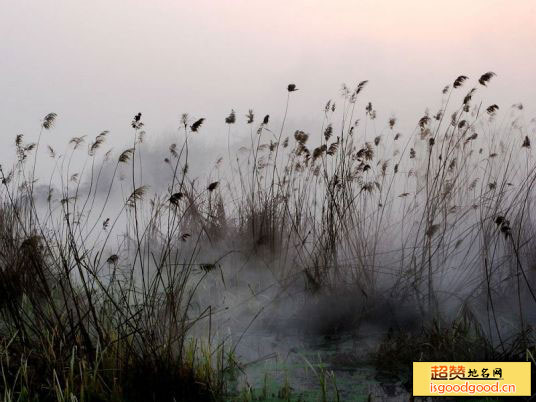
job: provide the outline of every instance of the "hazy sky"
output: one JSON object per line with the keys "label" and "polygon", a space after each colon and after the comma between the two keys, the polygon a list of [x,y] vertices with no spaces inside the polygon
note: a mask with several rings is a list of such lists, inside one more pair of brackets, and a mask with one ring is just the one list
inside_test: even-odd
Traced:
{"label": "hazy sky", "polygon": [[530,114],[536,105],[536,0],[448,0],[336,0],[332,1],[300,0],[225,0],[213,1],[153,0],[149,1],[103,0],[83,1],[67,0],[0,0],[0,67],[2,160],[11,149],[12,138],[19,132],[35,138],[40,119],[48,112],[58,112],[59,118],[53,142],[84,134],[93,137],[101,130],[111,129],[112,143],[118,144],[129,137],[129,122],[135,113],[142,111],[149,137],[159,137],[177,127],[180,114],[187,111],[195,117],[208,117],[202,136],[221,142],[227,134],[223,118],[233,107],[241,117],[251,107],[259,114],[281,115],[286,97],[286,85],[294,81],[301,90],[292,97],[291,124],[311,128],[319,125],[324,102],[338,96],[341,83],[352,84],[367,78],[370,82],[361,101],[373,101],[382,123],[393,113],[409,126],[413,126],[428,105],[434,110],[440,102],[440,89],[462,73],[475,79],[488,70],[499,74],[485,90],[492,102],[507,107],[516,102],[524,102]]}

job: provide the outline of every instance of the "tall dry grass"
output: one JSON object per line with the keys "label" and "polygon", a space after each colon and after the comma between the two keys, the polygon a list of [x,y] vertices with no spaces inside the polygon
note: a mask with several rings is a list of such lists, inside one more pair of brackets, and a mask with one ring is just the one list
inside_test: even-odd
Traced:
{"label": "tall dry grass", "polygon": [[[532,325],[529,312],[535,302],[532,207],[535,173],[529,128],[522,120],[521,104],[503,113],[496,104],[485,105],[478,101],[479,94],[495,75],[490,72],[481,76],[476,87],[467,91],[468,77],[461,76],[443,90],[440,110],[420,117],[412,133],[398,133],[396,118],[391,117],[380,130],[373,104],[361,100],[368,81],[359,82],[353,89],[343,85],[341,102],[326,102],[319,131],[316,135],[299,130],[289,131],[286,120],[295,100],[296,84],[288,85],[283,120],[274,128],[267,114],[259,123],[251,109],[243,119],[250,132],[249,144],[236,154],[232,151],[231,134],[242,121],[234,109],[227,118],[227,161],[217,161],[220,179],[198,178],[189,168],[191,142],[202,133],[204,120],[182,115],[176,142],[170,145],[163,163],[170,177],[167,190],[158,194],[144,182],[143,125],[141,112],[131,122],[131,145],[118,155],[102,151],[109,133],[104,131],[88,142],[84,137],[73,137],[66,152],[47,149],[54,166],[48,185],[38,175],[38,152],[58,116],[50,114],[45,117],[36,143],[28,143],[21,134],[15,141],[17,161],[11,169],[2,168],[0,287],[3,390],[5,400],[51,399],[56,400],[166,400],[196,398],[217,399],[226,393],[226,377],[235,368],[234,349],[217,340],[212,318],[226,308],[198,302],[205,280],[216,277],[226,286],[221,264],[229,253],[238,252],[264,261],[281,290],[302,283],[307,295],[356,294],[356,308],[369,307],[385,300],[413,305],[422,322],[437,322],[454,309],[485,312],[478,320],[478,329],[495,347],[507,350],[507,332],[526,334]],[[204,261],[202,249],[223,250],[219,259]],[[522,348],[533,348],[529,336],[522,336]],[[46,189],[46,201],[37,198],[37,190]]]}

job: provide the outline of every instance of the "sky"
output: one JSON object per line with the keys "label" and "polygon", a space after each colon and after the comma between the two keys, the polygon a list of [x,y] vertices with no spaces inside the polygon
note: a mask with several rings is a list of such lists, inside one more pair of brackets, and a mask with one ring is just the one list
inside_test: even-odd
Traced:
{"label": "sky", "polygon": [[[110,130],[110,145],[120,146],[130,140],[129,124],[134,114],[142,111],[148,137],[155,145],[175,131],[182,113],[207,118],[202,137],[207,145],[225,143],[227,133],[224,118],[233,107],[240,118],[252,107],[259,116],[270,113],[276,120],[284,111],[287,83],[295,83],[299,89],[292,97],[289,114],[289,129],[302,128],[313,130],[320,127],[323,107],[328,99],[338,99],[342,82],[353,86],[361,80],[370,80],[361,100],[362,108],[370,100],[378,111],[380,124],[385,124],[391,115],[397,116],[403,128],[412,129],[427,107],[434,109],[439,105],[442,88],[463,73],[476,81],[483,72],[492,71],[498,73],[488,88],[481,88],[489,102],[507,106],[519,102],[525,103],[529,119],[536,114],[536,0],[474,0],[470,1],[394,0],[269,0],[153,0],[149,1],[99,0],[88,2],[68,0],[0,0],[0,118],[2,122],[0,162],[13,152],[13,137],[21,132],[29,139],[36,139],[41,118],[50,111],[58,114],[57,126],[45,141],[60,145],[73,136],[86,135],[91,138],[103,130]],[[235,128],[237,139],[246,131],[245,123]]]}

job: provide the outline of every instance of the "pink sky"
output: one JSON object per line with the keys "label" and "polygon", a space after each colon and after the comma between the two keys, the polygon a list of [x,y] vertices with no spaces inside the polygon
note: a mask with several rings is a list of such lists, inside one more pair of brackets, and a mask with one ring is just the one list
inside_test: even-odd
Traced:
{"label": "pink sky", "polygon": [[373,101],[382,120],[394,113],[411,127],[427,106],[436,108],[441,88],[461,73],[476,79],[484,72],[491,70],[499,74],[484,94],[494,103],[507,106],[520,101],[527,104],[527,112],[536,111],[536,0],[504,1],[500,0],[444,1],[405,0],[324,1],[310,0],[286,1],[228,0],[210,1],[154,0],[150,1],[100,0],[85,2],[66,0],[20,0],[11,2],[4,1],[0,18],[1,51],[0,76],[3,103],[0,113],[4,126],[2,137],[12,137],[18,132],[32,133],[44,113],[52,111],[59,113],[57,138],[62,139],[81,133],[91,135],[103,129],[121,133],[134,113],[141,111],[155,136],[176,128],[179,114],[188,110],[193,116],[207,116],[207,136],[223,138],[221,120],[232,107],[242,114],[251,106],[260,114],[280,114],[284,103],[286,83],[295,82],[301,90],[293,100],[292,117],[295,124],[314,127],[321,117],[319,111],[328,99],[337,97],[341,83],[353,84],[366,78],[371,81],[362,101]]}

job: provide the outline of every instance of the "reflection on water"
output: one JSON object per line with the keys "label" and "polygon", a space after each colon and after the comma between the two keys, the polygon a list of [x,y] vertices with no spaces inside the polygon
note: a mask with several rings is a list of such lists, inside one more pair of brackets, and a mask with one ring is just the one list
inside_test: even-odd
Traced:
{"label": "reflection on water", "polygon": [[[357,336],[353,334],[334,338],[304,336],[299,334],[275,334],[256,330],[244,336],[237,350],[238,358],[244,362],[241,372],[234,378],[235,395],[230,400],[252,399],[272,401],[286,400],[291,401],[365,401],[373,400],[406,401],[411,397],[402,384],[408,379],[389,378],[379,375],[369,361],[368,355],[374,345],[372,340],[381,339],[381,334],[371,334]],[[252,390],[250,395],[246,395],[248,387]]]}

